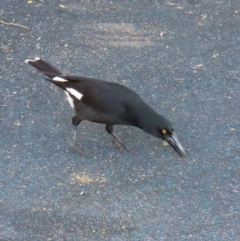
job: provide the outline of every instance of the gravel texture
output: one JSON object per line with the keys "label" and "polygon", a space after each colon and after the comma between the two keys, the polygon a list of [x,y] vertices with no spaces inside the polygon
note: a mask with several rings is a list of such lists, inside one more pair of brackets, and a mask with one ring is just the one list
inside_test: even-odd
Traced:
{"label": "gravel texture", "polygon": [[[240,97],[240,2],[235,0],[215,1],[182,0],[178,1],[156,1],[60,0],[1,0],[0,17],[0,137],[0,241],[52,241],[88,240],[97,241],[134,241],[187,240],[235,241],[240,240]],[[157,111],[171,120],[182,144],[186,149],[187,157],[183,160],[168,146],[164,146],[161,140],[152,137],[133,127],[115,126],[115,132],[132,150],[125,150],[118,146],[110,135],[106,133],[103,125],[84,122],[78,127],[78,152],[70,144],[72,133],[71,118],[73,113],[62,91],[43,79],[43,75],[24,63],[25,58],[41,57],[67,73],[97,78],[124,84],[134,90]]]}

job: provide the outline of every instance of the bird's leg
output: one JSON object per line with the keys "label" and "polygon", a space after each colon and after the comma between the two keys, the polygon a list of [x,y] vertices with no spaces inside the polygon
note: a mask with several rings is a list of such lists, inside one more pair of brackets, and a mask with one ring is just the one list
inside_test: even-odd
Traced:
{"label": "bird's leg", "polygon": [[73,139],[75,143],[77,139],[77,137],[76,139],[77,131],[77,125],[73,125]]}
{"label": "bird's leg", "polygon": [[121,145],[125,147],[125,146],[124,142],[120,141],[122,140],[116,136],[113,132],[113,125],[107,124],[106,125],[106,131],[116,139]]}
{"label": "bird's leg", "polygon": [[82,118],[78,116],[74,116],[72,119],[73,129],[73,139],[76,144],[77,134],[77,127],[83,119]]}
{"label": "bird's leg", "polygon": [[77,115],[72,118],[73,130],[73,141],[69,140],[68,139],[68,144],[77,152],[82,155],[86,155],[86,154],[88,155],[89,153],[85,153],[87,152],[83,151],[78,147],[77,142],[77,127],[80,123],[84,119],[79,116],[78,117]]}

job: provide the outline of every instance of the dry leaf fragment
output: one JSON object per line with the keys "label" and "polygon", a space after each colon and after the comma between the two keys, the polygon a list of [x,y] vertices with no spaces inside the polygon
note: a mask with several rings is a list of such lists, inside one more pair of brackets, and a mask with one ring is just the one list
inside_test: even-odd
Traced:
{"label": "dry leaf fragment", "polygon": [[65,5],[61,4],[58,6],[63,9],[67,8]]}
{"label": "dry leaf fragment", "polygon": [[220,55],[216,53],[215,53],[213,55],[212,53],[212,58],[216,58]]}
{"label": "dry leaf fragment", "polygon": [[169,146],[169,143],[166,141],[164,141],[162,142],[163,146]]}
{"label": "dry leaf fragment", "polygon": [[167,35],[166,31],[162,31],[160,34],[160,36],[164,37],[165,36]]}
{"label": "dry leaf fragment", "polygon": [[177,4],[170,2],[165,3],[170,6],[175,6]]}
{"label": "dry leaf fragment", "polygon": [[194,69],[201,69],[203,66],[203,64],[199,64],[195,66]]}

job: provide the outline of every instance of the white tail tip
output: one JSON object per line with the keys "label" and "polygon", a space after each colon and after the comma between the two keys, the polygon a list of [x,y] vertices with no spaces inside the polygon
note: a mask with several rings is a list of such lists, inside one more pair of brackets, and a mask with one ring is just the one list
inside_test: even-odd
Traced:
{"label": "white tail tip", "polygon": [[26,63],[32,62],[34,60],[26,59],[25,62]]}
{"label": "white tail tip", "polygon": [[34,60],[28,59],[25,60],[25,63],[34,62],[42,59],[38,57],[37,56]]}

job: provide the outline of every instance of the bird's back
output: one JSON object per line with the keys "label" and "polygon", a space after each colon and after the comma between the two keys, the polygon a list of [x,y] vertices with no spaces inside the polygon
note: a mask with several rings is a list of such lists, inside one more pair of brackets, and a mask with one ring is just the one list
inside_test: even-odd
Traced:
{"label": "bird's back", "polygon": [[105,118],[105,122],[114,122],[117,124],[130,124],[134,118],[134,124],[137,117],[138,109],[146,105],[143,101],[135,92],[128,88],[122,85],[115,83],[98,80],[84,77],[76,76],[62,76],[69,81],[70,85],[74,87],[74,89],[80,92],[83,96],[80,101],[76,100],[79,104],[74,106],[78,106],[78,109],[75,109],[78,115],[87,115],[87,119],[88,118],[92,117],[92,121],[99,122],[103,123]]}

